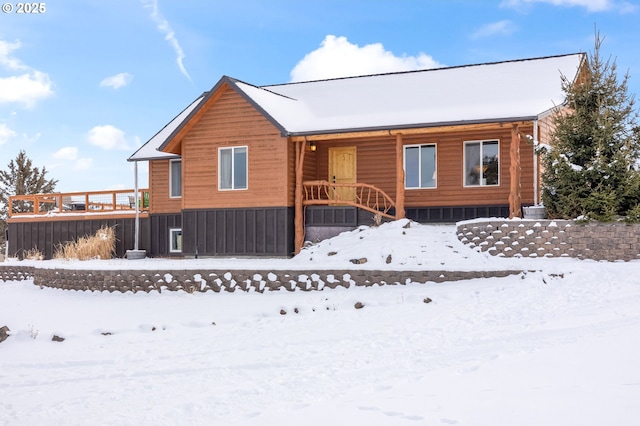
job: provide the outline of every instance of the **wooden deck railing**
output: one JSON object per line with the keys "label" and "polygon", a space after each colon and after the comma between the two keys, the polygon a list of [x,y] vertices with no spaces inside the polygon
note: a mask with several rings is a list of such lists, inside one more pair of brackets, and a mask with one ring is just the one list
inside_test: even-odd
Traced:
{"label": "wooden deck railing", "polygon": [[309,181],[303,182],[304,196],[303,205],[332,205],[339,204],[355,206],[390,219],[397,219],[389,213],[395,206],[395,202],[383,191],[375,186],[363,183],[332,183],[322,180],[317,181]]}
{"label": "wooden deck railing", "polygon": [[[84,213],[88,214],[95,213],[136,211],[135,198],[135,189],[83,192],[37,194],[10,196],[8,202],[8,217],[30,215],[44,215],[54,213]],[[139,210],[149,210],[149,189],[140,189],[138,198]]]}

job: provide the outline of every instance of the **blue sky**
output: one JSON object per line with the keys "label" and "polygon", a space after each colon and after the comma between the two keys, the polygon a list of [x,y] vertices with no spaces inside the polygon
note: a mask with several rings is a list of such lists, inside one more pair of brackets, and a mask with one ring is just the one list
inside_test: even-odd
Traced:
{"label": "blue sky", "polygon": [[[0,168],[4,168],[23,148],[37,166],[46,166],[50,178],[58,179],[59,191],[82,191],[133,187],[133,165],[125,160],[202,92],[210,89],[224,74],[258,85],[350,75],[487,62],[593,50],[594,25],[605,38],[602,53],[615,57],[620,74],[630,71],[629,92],[640,95],[640,0],[386,0],[275,0],[195,1],[143,0],[45,1],[43,14],[16,14],[17,2],[9,2],[15,11],[0,14]],[[147,184],[146,167],[140,167],[141,187]]]}

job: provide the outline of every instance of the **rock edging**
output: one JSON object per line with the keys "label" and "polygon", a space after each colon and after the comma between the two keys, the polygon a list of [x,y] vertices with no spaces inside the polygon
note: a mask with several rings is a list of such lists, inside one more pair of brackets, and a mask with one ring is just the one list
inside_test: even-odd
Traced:
{"label": "rock edging", "polygon": [[[442,270],[424,271],[350,270],[332,270],[308,272],[301,271],[253,270],[212,270],[204,269],[182,270],[84,270],[39,268],[35,266],[26,267],[21,269],[14,265],[7,267],[0,264],[0,280],[23,280],[32,279],[37,286],[71,290],[121,292],[177,291],[182,290],[190,293],[211,291],[216,292],[253,291],[260,292],[284,289],[290,291],[299,290],[306,291],[340,287],[386,285],[401,285],[411,282],[432,282],[439,283],[477,278],[500,277],[521,274],[522,270],[470,271],[446,271]],[[12,272],[3,272],[10,267]]]}

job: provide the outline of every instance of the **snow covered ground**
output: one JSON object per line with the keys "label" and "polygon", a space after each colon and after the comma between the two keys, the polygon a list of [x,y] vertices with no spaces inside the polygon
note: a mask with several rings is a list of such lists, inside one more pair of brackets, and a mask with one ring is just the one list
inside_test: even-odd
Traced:
{"label": "snow covered ground", "polygon": [[[11,328],[11,336],[0,344],[0,425],[328,425],[632,425],[640,423],[640,262],[611,263],[565,259],[499,259],[471,250],[457,241],[454,226],[412,226],[405,240],[396,236],[404,229],[397,223],[336,237],[291,260],[193,260],[180,263],[218,262],[256,267],[331,268],[354,257],[368,257],[366,267],[388,269],[386,254],[392,250],[396,269],[404,262],[406,269],[425,267],[480,269],[536,269],[520,276],[445,283],[413,283],[408,285],[326,290],[320,292],[220,293],[147,293],[108,294],[41,289],[30,282],[0,282],[0,325]],[[117,267],[122,261],[103,262],[104,267]],[[63,342],[51,341],[53,334],[65,338]]]}

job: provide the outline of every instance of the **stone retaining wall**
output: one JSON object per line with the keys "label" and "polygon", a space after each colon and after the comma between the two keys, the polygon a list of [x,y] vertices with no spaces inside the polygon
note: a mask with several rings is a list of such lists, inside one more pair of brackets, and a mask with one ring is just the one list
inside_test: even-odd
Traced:
{"label": "stone retaining wall", "polygon": [[559,220],[520,221],[494,219],[496,220],[461,222],[458,226],[458,237],[463,243],[496,256],[515,257],[570,257],[584,259],[615,261],[619,260],[626,261],[640,258],[640,224],[612,223],[577,223],[573,221]]}
{"label": "stone retaining wall", "polygon": [[353,286],[390,285],[405,284],[409,282],[443,282],[488,277],[502,277],[521,273],[521,270],[489,271],[398,271],[352,270],[318,271],[311,272],[297,271],[196,270],[171,270],[155,271],[133,270],[93,270],[47,269],[35,267],[0,266],[0,278],[6,280],[16,280],[33,279],[35,285],[72,290],[81,290],[119,292],[156,291],[172,291],[183,290],[187,292],[253,291],[260,292],[284,289],[291,291],[296,290],[321,290],[326,287],[333,288],[340,286],[347,288]]}
{"label": "stone retaining wall", "polygon": [[19,281],[26,280],[34,278],[34,268],[30,266],[12,265],[0,265],[0,281]]}

